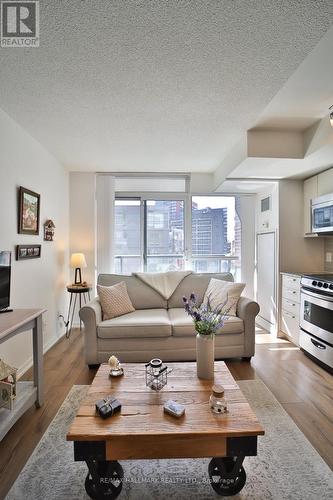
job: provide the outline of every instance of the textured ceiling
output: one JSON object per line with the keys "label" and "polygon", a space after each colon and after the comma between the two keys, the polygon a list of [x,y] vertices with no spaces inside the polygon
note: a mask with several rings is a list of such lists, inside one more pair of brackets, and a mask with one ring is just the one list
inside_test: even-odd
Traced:
{"label": "textured ceiling", "polygon": [[0,50],[0,106],[54,154],[58,159],[72,170],[127,171],[179,171],[208,172],[216,169],[232,144],[254,124],[259,114],[333,23],[333,0],[262,0],[170,1],[42,0],[40,22],[41,40],[39,49],[8,48]]}

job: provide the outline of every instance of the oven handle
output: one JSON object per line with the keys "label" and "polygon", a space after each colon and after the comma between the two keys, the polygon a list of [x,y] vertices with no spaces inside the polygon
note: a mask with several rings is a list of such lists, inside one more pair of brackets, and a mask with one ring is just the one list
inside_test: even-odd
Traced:
{"label": "oven handle", "polygon": [[313,345],[317,348],[321,350],[325,350],[326,348],[326,346],[322,344],[321,344],[312,338],[311,337],[311,341]]}
{"label": "oven handle", "polygon": [[316,293],[312,292],[307,289],[302,288],[301,291],[302,294],[310,296],[318,299],[322,299],[327,301],[329,302],[333,302],[333,296],[332,298],[329,296],[318,293]]}

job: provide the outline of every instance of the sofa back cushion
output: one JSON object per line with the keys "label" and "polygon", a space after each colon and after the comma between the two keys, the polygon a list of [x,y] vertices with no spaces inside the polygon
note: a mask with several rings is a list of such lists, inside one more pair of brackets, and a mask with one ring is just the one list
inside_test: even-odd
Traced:
{"label": "sofa back cushion", "polygon": [[183,307],[183,296],[189,296],[193,291],[197,298],[197,303],[201,304],[203,301],[205,293],[211,279],[212,278],[233,282],[234,280],[232,273],[206,273],[202,274],[194,273],[186,277],[185,277],[168,301],[168,308],[176,308]]}
{"label": "sofa back cushion", "polygon": [[167,301],[157,292],[147,285],[141,280],[134,276],[121,275],[115,274],[100,274],[98,277],[98,285],[107,286],[111,286],[121,282],[125,282],[128,294],[135,310],[142,309],[156,309],[167,308]]}

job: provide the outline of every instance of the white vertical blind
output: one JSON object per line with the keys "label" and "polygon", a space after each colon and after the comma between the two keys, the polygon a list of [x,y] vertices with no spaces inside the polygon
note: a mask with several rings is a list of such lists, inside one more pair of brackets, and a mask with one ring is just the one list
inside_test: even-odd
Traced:
{"label": "white vertical blind", "polygon": [[96,240],[97,246],[97,275],[101,273],[111,273],[114,269],[114,210],[115,188],[115,177],[108,174],[97,174],[96,185],[97,225]]}

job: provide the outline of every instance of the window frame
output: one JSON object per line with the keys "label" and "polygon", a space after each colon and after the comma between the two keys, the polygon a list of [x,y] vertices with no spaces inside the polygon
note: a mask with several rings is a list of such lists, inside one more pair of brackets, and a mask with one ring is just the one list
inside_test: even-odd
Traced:
{"label": "window frame", "polygon": [[[140,206],[140,271],[146,271],[147,267],[147,257],[153,257],[147,253],[147,224],[146,201],[183,201],[184,205],[184,269],[194,269],[194,260],[208,260],[219,259],[227,261],[236,261],[239,259],[237,255],[215,254],[192,254],[192,202],[194,197],[216,198],[220,197],[222,198],[231,197],[236,199],[236,195],[227,193],[190,193],[190,188],[189,179],[186,179],[186,193],[180,193],[178,192],[174,193],[168,192],[164,193],[160,192],[115,192],[115,200],[140,200]],[[118,256],[114,254],[114,259]],[[237,214],[237,207],[235,209]]]}

